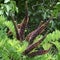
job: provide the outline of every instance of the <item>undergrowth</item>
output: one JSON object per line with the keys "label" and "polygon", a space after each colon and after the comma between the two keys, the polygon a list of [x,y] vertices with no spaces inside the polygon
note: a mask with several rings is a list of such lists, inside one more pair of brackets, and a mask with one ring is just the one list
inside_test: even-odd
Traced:
{"label": "undergrowth", "polygon": [[[60,39],[60,31],[59,30],[56,30],[51,33],[50,33],[46,36],[45,40],[41,44],[39,44],[39,46],[36,49],[41,47],[43,47],[44,50],[46,50],[49,49],[49,47],[51,47],[51,45],[55,45],[57,50],[55,52],[58,50],[58,52],[57,53],[53,55],[54,52],[53,53],[50,52],[52,51],[52,47],[50,50],[47,54],[39,55],[34,57],[30,57],[26,55],[23,55],[23,53],[28,46],[29,44],[27,41],[24,41],[22,43],[20,41],[15,38],[12,39],[8,38],[7,33],[6,33],[7,27],[9,27],[11,29],[12,28],[12,30],[11,30],[13,32],[14,31],[13,28],[15,27],[13,25],[10,25],[8,26],[8,22],[9,24],[12,24],[11,21],[10,22],[6,20],[6,18],[4,16],[0,16],[0,26],[2,27],[0,28],[0,60],[59,60],[60,59],[60,42],[59,42],[60,40],[59,39]],[[36,37],[35,42],[34,43],[37,42],[42,37],[42,35],[40,35]],[[34,49],[33,51],[38,51]],[[7,26],[7,27],[6,27]],[[11,27],[10,26],[11,26]],[[12,27],[13,26],[13,27]]]}
{"label": "undergrowth", "polygon": [[[56,30],[51,33],[45,33],[43,36],[42,34],[45,30],[49,24],[50,21],[53,20],[51,17],[45,22],[41,22],[37,28],[33,31],[26,35],[28,36],[25,36],[25,29],[27,25],[29,20],[28,11],[27,2],[26,4],[26,15],[23,20],[22,23],[18,24],[17,23],[14,19],[14,16],[12,16],[12,19],[8,21],[7,18],[6,19],[3,15],[1,16],[0,17],[0,60],[59,60],[60,58],[60,31],[56,29]],[[12,38],[9,36],[12,35]]]}

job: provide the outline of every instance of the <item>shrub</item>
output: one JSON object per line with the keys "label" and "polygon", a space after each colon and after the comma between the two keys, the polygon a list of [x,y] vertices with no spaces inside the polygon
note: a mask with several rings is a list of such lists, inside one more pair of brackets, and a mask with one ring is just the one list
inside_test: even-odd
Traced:
{"label": "shrub", "polygon": [[[29,20],[28,11],[27,1],[26,4],[26,14],[22,22],[23,23],[17,24],[14,18],[15,17],[11,15],[12,20],[8,21],[6,20],[8,19],[3,16],[0,16],[1,21],[0,22],[1,23],[0,26],[1,26],[0,31],[1,35],[0,36],[0,59],[3,60],[41,60],[39,59],[44,60],[44,59],[47,60],[51,60],[49,59],[54,60],[55,60],[59,59],[60,53],[60,46],[58,45],[60,45],[59,41],[60,37],[59,34],[60,36],[60,31],[59,30],[55,30],[54,32],[47,34],[48,33],[44,30],[46,29],[49,24],[49,23],[53,18],[54,17],[50,17],[46,22],[41,22],[37,29],[36,29],[28,34],[29,35],[25,36],[25,29],[28,24]],[[54,54],[50,52],[53,50],[53,49],[51,48],[55,46],[56,51],[54,50],[56,52],[58,52],[55,56],[55,52],[54,55],[52,55]],[[8,34],[9,35],[12,34],[13,35],[13,39],[8,38]],[[8,27],[9,29],[9,30],[7,33],[6,31]],[[42,33],[45,31],[46,33],[42,35]],[[33,41],[36,40],[35,42]],[[39,35],[41,36],[38,36]]]}

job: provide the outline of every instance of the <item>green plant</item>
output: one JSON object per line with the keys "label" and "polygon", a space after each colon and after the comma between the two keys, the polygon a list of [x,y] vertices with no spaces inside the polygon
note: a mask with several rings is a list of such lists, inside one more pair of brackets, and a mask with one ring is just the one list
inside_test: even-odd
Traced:
{"label": "green plant", "polygon": [[[59,30],[55,30],[54,32],[48,34],[46,33],[45,32],[43,36],[42,34],[45,30],[49,24],[49,23],[53,18],[50,17],[46,22],[41,22],[37,29],[36,29],[30,33],[26,36],[24,36],[25,34],[25,29],[28,24],[29,20],[28,11],[27,1],[26,4],[26,13],[25,17],[22,22],[23,23],[17,24],[14,18],[14,16],[10,16],[12,17],[12,20],[8,21],[6,20],[8,19],[3,16],[0,16],[0,21],[1,19],[0,24],[1,22],[0,27],[1,25],[0,31],[1,35],[0,36],[0,60],[55,60],[59,59],[60,53],[60,45],[59,47],[60,43],[59,40],[60,38],[59,34],[60,36],[60,31]],[[57,50],[55,52],[58,50],[58,52],[54,57],[53,53],[49,53],[52,51],[52,45],[53,47],[56,46],[57,48]],[[10,32],[12,35],[13,33],[13,39],[8,38],[9,33],[8,32]],[[6,30],[7,26],[9,29],[9,31],[7,32],[6,33],[7,28]],[[40,48],[41,46],[43,49]],[[39,47],[40,49],[38,49]],[[34,41],[35,40],[37,41]]]}
{"label": "green plant", "polygon": [[[25,32],[25,29],[27,25],[29,20],[29,16],[28,16],[28,6],[27,6],[27,2],[26,2],[26,15],[25,18],[23,20],[22,23],[20,23],[20,28],[18,28],[18,26],[14,20],[14,17],[12,16],[12,21],[14,26],[14,25],[15,31],[16,32],[16,39],[22,42],[23,40],[27,40],[29,42],[29,45],[26,50],[23,52],[24,55],[31,56],[31,57],[36,55],[41,55],[41,54],[44,54],[47,53],[51,49],[49,48],[48,50],[43,50],[41,51],[40,50],[36,52],[31,52],[32,50],[35,49],[45,38],[46,37],[46,34],[41,39],[39,39],[39,41],[35,43],[33,43],[36,36],[37,36],[43,32],[44,32],[44,29],[46,29],[47,26],[49,24],[50,20],[52,20],[52,18],[50,17],[49,20],[43,23],[41,23],[38,27],[38,28],[31,32],[31,33],[28,34],[26,37],[26,38],[24,38],[24,32]],[[36,54],[34,55],[34,54]],[[31,53],[30,52],[31,52]]]}
{"label": "green plant", "polygon": [[[30,18],[29,25],[27,31],[29,31],[25,33],[27,34],[37,28],[38,25],[41,20],[46,21],[48,17],[49,18],[52,14],[54,16],[54,20],[51,21],[51,24],[49,24],[50,26],[49,27],[50,31],[54,31],[56,29],[60,29],[59,25],[60,27],[60,20],[59,22],[60,18],[59,19],[60,15],[60,8],[59,10],[60,4],[60,0],[33,0],[35,1],[31,0],[28,0],[28,6],[29,8],[28,9]],[[18,23],[21,22],[21,21],[23,18],[25,14],[25,2],[26,0],[21,1],[23,0],[20,1],[18,0],[19,1],[15,0],[17,4],[19,11],[19,12],[17,16],[19,20],[18,19]],[[19,19],[19,17],[20,17],[20,18]]]}
{"label": "green plant", "polygon": [[[59,56],[60,56],[59,52],[57,52],[59,53],[54,56],[51,55],[53,54],[48,53],[44,55],[41,55],[33,57],[29,57],[25,55],[22,54],[28,46],[28,42],[24,41],[22,43],[19,41],[15,39],[10,39],[7,37],[6,37],[2,39],[2,36],[0,39],[0,59],[7,60],[12,60],[10,59],[17,60],[23,60],[21,59],[26,60],[41,60],[39,59],[44,60],[45,59],[46,60],[50,59],[53,60],[57,60],[58,59],[59,60]],[[60,52],[60,48],[59,47],[60,43],[58,42],[56,42],[57,40],[53,43],[58,47],[58,48]],[[43,46],[45,50],[47,48],[48,50],[48,47],[45,47]],[[56,31],[55,31],[52,33],[50,34],[53,35],[53,33],[56,33]],[[46,40],[44,41],[42,42],[48,43],[46,42],[45,41],[48,41]],[[60,31],[57,32],[60,33]],[[48,33],[47,37],[49,35]],[[43,45],[45,45],[44,43]],[[56,35],[57,34],[55,34],[55,35]],[[59,33],[59,35],[60,35],[60,34]],[[52,42],[52,41],[51,40],[51,42]],[[59,44],[58,44],[58,43],[59,43]]]}
{"label": "green plant", "polygon": [[18,12],[18,9],[16,5],[16,2],[12,0],[3,0],[3,3],[0,4],[0,15],[9,16],[11,12],[12,13],[15,14],[15,12]]}

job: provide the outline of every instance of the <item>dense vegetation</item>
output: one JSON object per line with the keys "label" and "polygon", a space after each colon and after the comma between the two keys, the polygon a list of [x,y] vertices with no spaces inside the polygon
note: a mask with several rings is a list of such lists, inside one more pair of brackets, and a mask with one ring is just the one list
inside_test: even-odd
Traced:
{"label": "dense vegetation", "polygon": [[26,1],[24,0],[23,1],[21,0],[22,1],[17,0],[0,0],[0,60],[60,60],[60,0],[36,0],[38,1],[34,0],[35,1],[31,0]]}

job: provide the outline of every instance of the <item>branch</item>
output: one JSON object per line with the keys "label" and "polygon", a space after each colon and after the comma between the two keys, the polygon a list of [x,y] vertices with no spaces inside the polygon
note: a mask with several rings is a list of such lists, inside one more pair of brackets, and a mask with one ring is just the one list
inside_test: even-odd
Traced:
{"label": "branch", "polygon": [[32,57],[45,54],[49,52],[50,48],[47,50],[41,50],[34,52],[33,52],[27,55],[30,57]]}
{"label": "branch", "polygon": [[27,55],[30,57],[32,57],[45,54],[49,52],[51,50],[52,44],[51,47],[47,50],[39,50],[35,52],[31,52],[31,53]]}
{"label": "branch", "polygon": [[11,16],[12,18],[12,22],[13,22],[16,33],[16,37],[19,41],[20,39],[17,26],[16,22],[13,16]]}
{"label": "branch", "polygon": [[28,12],[28,8],[27,1],[26,2],[26,15],[21,24],[20,25],[20,31],[19,32],[20,36],[20,40],[23,40],[24,38],[24,32],[29,20]]}
{"label": "branch", "polygon": [[47,36],[47,32],[39,41],[35,43],[28,46],[28,48],[22,53],[26,55],[27,54],[33,50],[35,48],[41,43],[42,43],[42,42],[45,38]]}
{"label": "branch", "polygon": [[43,31],[44,33],[44,31],[48,25],[50,21],[50,19],[44,23],[42,21],[43,24],[33,31],[27,35],[26,40],[30,43],[28,44],[32,44],[34,40],[37,36],[38,35],[42,33]]}

